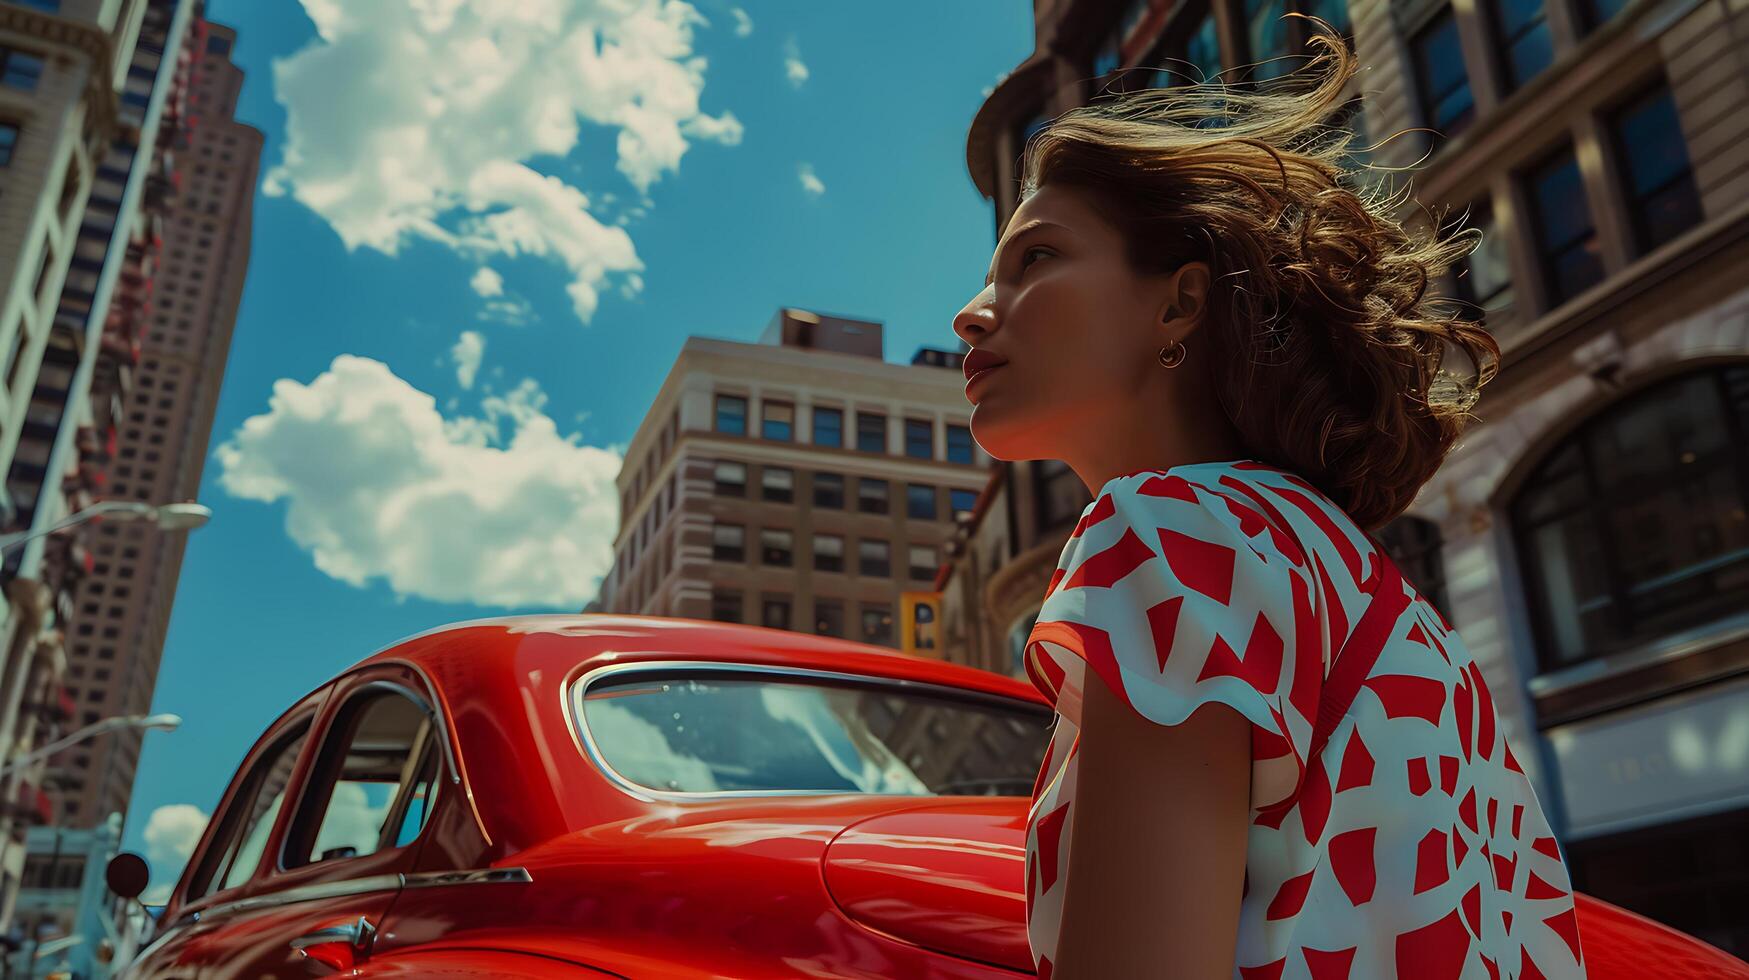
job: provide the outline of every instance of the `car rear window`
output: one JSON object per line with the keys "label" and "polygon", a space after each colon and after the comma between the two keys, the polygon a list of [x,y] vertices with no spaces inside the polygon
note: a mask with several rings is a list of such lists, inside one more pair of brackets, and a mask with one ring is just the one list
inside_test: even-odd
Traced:
{"label": "car rear window", "polygon": [[657,673],[640,671],[604,678],[589,685],[581,697],[582,728],[597,762],[625,782],[657,791],[701,794],[790,793],[857,793],[916,795],[1029,795],[1047,743],[1050,713],[1040,705],[893,682],[802,678],[764,673]]}

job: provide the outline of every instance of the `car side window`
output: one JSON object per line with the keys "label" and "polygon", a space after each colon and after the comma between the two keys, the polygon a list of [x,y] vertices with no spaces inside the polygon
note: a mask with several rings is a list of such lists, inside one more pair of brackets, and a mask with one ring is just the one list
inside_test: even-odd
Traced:
{"label": "car side window", "polygon": [[433,801],[439,759],[438,736],[427,708],[396,685],[371,686],[354,695],[340,710],[317,759],[285,844],[283,867],[288,870],[317,862],[364,856],[383,849],[403,846],[418,837]]}
{"label": "car side window", "polygon": [[286,735],[265,754],[248,774],[232,808],[223,819],[220,832],[225,843],[208,858],[187,896],[189,901],[245,883],[256,869],[268,837],[283,805],[289,781],[309,732],[309,720],[305,719],[294,731]]}

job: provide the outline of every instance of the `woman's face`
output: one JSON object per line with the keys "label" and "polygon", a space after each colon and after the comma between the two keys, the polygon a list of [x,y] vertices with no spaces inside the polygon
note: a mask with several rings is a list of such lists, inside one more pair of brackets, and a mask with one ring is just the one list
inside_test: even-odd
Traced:
{"label": "woman's face", "polygon": [[1180,270],[1164,275],[1137,275],[1127,261],[1121,236],[1078,188],[1047,184],[1019,206],[994,252],[988,284],[954,318],[953,329],[969,346],[968,373],[999,358],[1003,364],[971,378],[965,394],[974,407],[970,423],[977,442],[996,459],[1057,459],[1096,466],[1139,430],[1159,427],[1170,398],[1157,353],[1193,325],[1181,308]]}

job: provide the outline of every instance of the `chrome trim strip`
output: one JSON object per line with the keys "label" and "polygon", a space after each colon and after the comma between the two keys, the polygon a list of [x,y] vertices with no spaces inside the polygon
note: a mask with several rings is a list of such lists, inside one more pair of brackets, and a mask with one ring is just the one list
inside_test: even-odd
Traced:
{"label": "chrome trim strip", "polygon": [[500,868],[415,873],[401,875],[403,884],[406,888],[508,883],[519,884],[532,882],[532,876],[525,867],[504,867]]}
{"label": "chrome trim strip", "polygon": [[451,742],[452,733],[446,724],[439,690],[424,669],[411,661],[397,658],[393,658],[383,662],[406,667],[414,672],[426,687],[428,696],[422,700],[427,702],[435,723],[444,734],[441,742],[447,767],[451,776],[452,784],[459,785],[462,780]]}
{"label": "chrome trim strip", "polygon": [[589,760],[621,791],[644,802],[697,802],[723,799],[845,795],[871,795],[849,790],[759,790],[692,792],[658,790],[635,783],[618,772],[604,759],[590,731],[583,705],[588,689],[602,680],[623,674],[654,673],[670,676],[692,674],[737,673],[844,682],[862,686],[884,686],[910,693],[928,694],[961,701],[980,702],[1011,709],[1016,706],[1045,715],[1049,709],[1035,703],[998,694],[921,681],[821,669],[721,661],[638,661],[604,665],[586,673],[572,683],[570,702],[575,726]]}

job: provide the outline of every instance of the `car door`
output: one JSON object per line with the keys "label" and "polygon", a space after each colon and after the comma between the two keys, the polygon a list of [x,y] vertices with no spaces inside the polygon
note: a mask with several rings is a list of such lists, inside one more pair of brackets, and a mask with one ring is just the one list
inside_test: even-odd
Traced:
{"label": "car door", "polygon": [[305,759],[255,861],[254,873],[238,899],[212,905],[201,913],[202,932],[196,977],[220,979],[271,976],[308,976],[308,959],[342,970],[368,957],[374,936],[399,891],[402,873],[410,871],[441,768],[438,730],[431,700],[418,675],[405,666],[383,665],[360,670],[338,680],[311,733]]}

